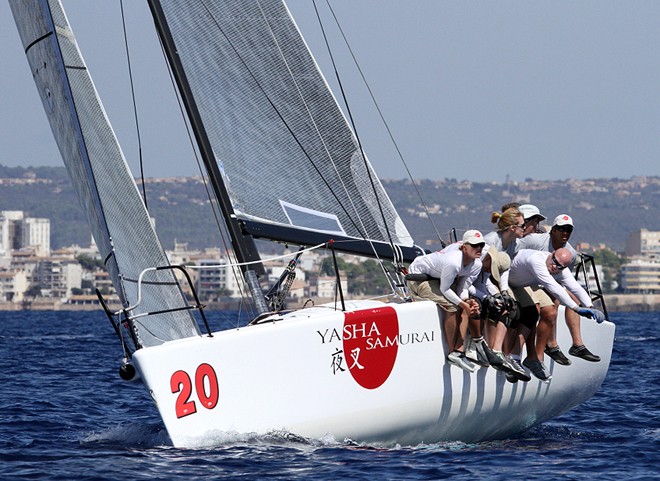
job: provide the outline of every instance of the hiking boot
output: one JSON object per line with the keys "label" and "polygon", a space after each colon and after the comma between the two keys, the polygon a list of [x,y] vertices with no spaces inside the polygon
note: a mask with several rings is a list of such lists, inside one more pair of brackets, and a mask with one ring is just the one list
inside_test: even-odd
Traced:
{"label": "hiking boot", "polygon": [[571,365],[571,361],[564,355],[558,345],[554,347],[546,347],[544,352],[557,363],[566,366]]}
{"label": "hiking boot", "polygon": [[477,371],[477,366],[468,360],[462,352],[454,351],[449,354],[447,358],[449,363],[454,365],[471,373]]}
{"label": "hiking boot", "polygon": [[515,359],[510,356],[506,356],[505,361],[506,361],[506,365],[510,370],[511,374],[515,376],[519,380],[524,382],[528,382],[532,379],[527,373],[520,363],[519,359]]}
{"label": "hiking boot", "polygon": [[530,370],[534,376],[541,380],[541,381],[548,382],[552,377],[548,370],[542,362],[538,360],[531,360],[527,357],[522,364]]}
{"label": "hiking boot", "polygon": [[569,350],[569,354],[575,357],[578,357],[587,361],[594,362],[600,362],[600,357],[592,353],[583,345],[577,346],[573,345]]}

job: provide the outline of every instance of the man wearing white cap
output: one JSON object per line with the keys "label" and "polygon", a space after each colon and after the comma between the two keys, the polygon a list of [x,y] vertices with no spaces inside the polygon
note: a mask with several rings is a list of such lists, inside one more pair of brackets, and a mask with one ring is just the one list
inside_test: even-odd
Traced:
{"label": "man wearing white cap", "polygon": [[523,232],[523,236],[534,233],[541,233],[545,232],[538,227],[541,222],[547,218],[540,213],[539,207],[531,204],[523,204],[518,207],[518,210],[523,214],[524,222]]}
{"label": "man wearing white cap", "polygon": [[[518,240],[517,249],[531,249],[552,252],[561,248],[568,249],[573,257],[567,267],[572,268],[577,258],[577,252],[568,241],[574,229],[573,219],[567,214],[559,214],[554,220],[550,232],[541,234],[530,234]],[[580,316],[571,310],[566,310],[565,316],[567,325],[572,338],[572,345],[569,350],[569,354],[591,362],[600,362],[600,357],[590,352],[581,339]],[[570,365],[571,361],[565,356],[557,344],[555,329],[549,337],[545,353],[558,363],[564,365]]]}
{"label": "man wearing white cap", "polygon": [[[461,242],[453,243],[438,251],[415,258],[409,267],[408,287],[411,293],[417,297],[432,300],[444,311],[444,330],[449,352],[448,362],[470,372],[476,371],[477,367],[464,356],[464,339],[467,332],[468,316],[478,319],[480,313],[478,304],[474,299],[470,299],[468,290],[481,270],[482,266],[480,259],[485,244],[483,236],[478,230],[467,230],[464,235]],[[427,276],[429,280],[421,280],[419,275]]]}

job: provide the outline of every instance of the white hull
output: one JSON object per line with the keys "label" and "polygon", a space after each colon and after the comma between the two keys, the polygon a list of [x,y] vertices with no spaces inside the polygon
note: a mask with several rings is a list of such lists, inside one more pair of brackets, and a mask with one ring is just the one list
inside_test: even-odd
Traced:
{"label": "white hull", "polygon": [[[597,391],[606,376],[613,345],[615,326],[608,322],[598,325],[593,321],[582,318],[582,334],[590,349],[601,356],[601,362],[591,363],[572,357],[572,366],[560,366],[545,357],[553,376],[551,382],[508,383],[502,374],[488,367],[471,374],[446,363],[446,346],[435,304],[428,302],[386,304],[374,301],[357,301],[347,305],[349,314],[326,307],[316,307],[276,317],[283,320],[214,333],[212,337],[189,338],[139,350],[133,356],[134,363],[157,405],[173,444],[179,448],[209,444],[224,432],[254,433],[261,434],[282,430],[306,437],[318,438],[330,435],[340,441],[347,438],[359,442],[410,445],[455,440],[471,442],[507,437],[550,419],[587,400]],[[558,330],[559,344],[566,352],[571,343],[561,309]]]}

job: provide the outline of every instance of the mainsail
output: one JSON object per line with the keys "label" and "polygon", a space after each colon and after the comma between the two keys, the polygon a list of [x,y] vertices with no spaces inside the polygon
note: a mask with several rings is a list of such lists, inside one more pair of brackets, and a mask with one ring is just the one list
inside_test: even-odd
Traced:
{"label": "mainsail", "polygon": [[[371,166],[364,156],[347,122],[286,7],[280,0],[241,0],[220,2],[150,1],[157,16],[162,14],[176,51],[176,61],[180,62],[210,143],[217,169],[221,175],[235,214],[252,235],[302,244],[334,239],[353,240],[337,248],[351,252],[354,242],[363,239],[410,248],[413,242]],[[414,255],[419,251],[408,249]]]}
{"label": "mainsail", "polygon": [[[87,216],[95,240],[115,288],[125,308],[138,301],[138,279],[143,269],[168,265],[168,261],[153,228],[149,217],[86,67],[59,1],[17,1],[11,0],[10,4],[38,91],[40,95],[55,138],[79,199]],[[131,312],[135,319],[139,347],[157,345],[169,340],[198,335],[199,329],[193,316],[187,311],[163,312],[173,308],[180,308],[186,304],[176,279],[169,269],[146,274],[142,287],[141,303]],[[156,310],[161,314],[139,316]]]}

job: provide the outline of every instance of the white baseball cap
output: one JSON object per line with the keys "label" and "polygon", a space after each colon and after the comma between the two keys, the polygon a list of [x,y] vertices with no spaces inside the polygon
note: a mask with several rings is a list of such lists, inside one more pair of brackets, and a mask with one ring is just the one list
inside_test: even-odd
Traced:
{"label": "white baseball cap", "polygon": [[554,219],[553,226],[558,226],[569,225],[572,227],[574,226],[572,218],[569,215],[565,214],[560,214]]}
{"label": "white baseball cap", "polygon": [[484,238],[481,232],[477,230],[467,230],[464,234],[462,240],[463,243],[467,243],[472,245],[479,244],[485,244]]}
{"label": "white baseball cap", "polygon": [[518,210],[522,213],[525,220],[535,217],[539,217],[543,220],[545,220],[547,216],[542,215],[539,209],[535,205],[529,204],[523,204],[518,207]]}

